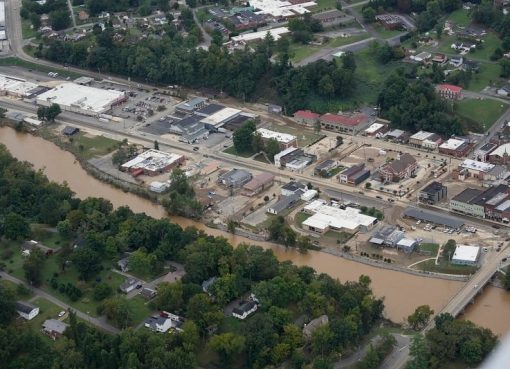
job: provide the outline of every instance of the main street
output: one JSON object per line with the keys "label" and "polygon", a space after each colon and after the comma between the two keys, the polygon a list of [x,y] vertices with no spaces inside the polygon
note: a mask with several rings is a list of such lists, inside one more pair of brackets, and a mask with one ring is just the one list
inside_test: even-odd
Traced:
{"label": "main street", "polygon": [[80,318],[94,325],[102,330],[113,334],[120,333],[119,329],[109,324],[104,317],[102,318],[96,318],[74,308],[41,289],[28,285],[21,280],[13,276],[2,271],[0,271],[0,276],[4,279],[12,282],[16,284],[20,284],[24,285],[32,291],[35,295],[43,298],[60,307],[65,310],[69,310],[70,309],[76,312],[76,315]]}

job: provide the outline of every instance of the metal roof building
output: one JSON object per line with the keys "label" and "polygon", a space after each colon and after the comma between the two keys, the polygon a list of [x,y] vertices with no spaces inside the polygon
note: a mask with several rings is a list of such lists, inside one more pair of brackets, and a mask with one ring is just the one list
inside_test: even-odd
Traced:
{"label": "metal roof building", "polygon": [[450,228],[457,229],[461,228],[465,223],[462,219],[426,210],[414,208],[415,207],[409,207],[403,212],[404,217],[407,217],[416,219],[431,223],[445,226]]}

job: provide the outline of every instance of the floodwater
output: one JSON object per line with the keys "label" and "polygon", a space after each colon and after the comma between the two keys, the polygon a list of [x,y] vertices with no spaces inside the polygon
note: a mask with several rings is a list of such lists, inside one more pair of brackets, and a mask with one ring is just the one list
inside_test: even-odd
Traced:
{"label": "floodwater", "polygon": [[[212,235],[225,237],[234,245],[244,242],[255,244],[272,249],[279,260],[290,260],[298,265],[309,265],[320,273],[326,273],[342,281],[355,280],[363,273],[371,278],[374,292],[376,296],[385,298],[385,315],[394,322],[402,322],[418,305],[429,304],[435,311],[439,311],[462,286],[461,282],[452,281],[415,276],[400,272],[377,268],[347,260],[329,254],[313,251],[304,255],[267,242],[257,242],[221,231],[209,228],[198,222],[178,217],[171,217],[170,220],[184,227],[194,226]],[[87,174],[70,153],[62,150],[52,143],[41,138],[26,134],[20,134],[8,127],[0,127],[0,143],[5,144],[15,158],[32,163],[35,169],[43,169],[48,178],[57,182],[67,182],[68,186],[82,199],[90,196],[107,198],[116,207],[126,205],[136,212],[143,212],[157,218],[168,217],[163,208],[147,200],[123,191],[102,182]],[[495,333],[503,334],[510,329],[510,320],[506,318],[510,312],[510,296],[502,290],[490,287],[467,311],[465,316],[476,323],[492,329]]]}

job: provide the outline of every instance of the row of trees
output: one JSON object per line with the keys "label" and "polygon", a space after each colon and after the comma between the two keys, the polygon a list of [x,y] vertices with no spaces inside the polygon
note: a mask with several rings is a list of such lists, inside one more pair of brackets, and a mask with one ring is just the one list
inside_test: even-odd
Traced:
{"label": "row of trees", "polygon": [[53,122],[56,118],[61,112],[61,107],[57,104],[51,104],[49,107],[41,106],[38,108],[37,113],[38,119]]}

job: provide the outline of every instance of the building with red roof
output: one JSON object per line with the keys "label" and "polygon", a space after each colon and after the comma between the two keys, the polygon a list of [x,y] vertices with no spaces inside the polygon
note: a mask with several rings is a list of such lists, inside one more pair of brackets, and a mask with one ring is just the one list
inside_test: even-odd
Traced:
{"label": "building with red roof", "polygon": [[319,118],[320,123],[322,128],[328,130],[346,133],[355,133],[361,129],[366,127],[369,122],[369,117],[366,115],[361,113],[345,114],[336,114],[326,113]]}
{"label": "building with red roof", "polygon": [[462,87],[457,86],[449,84],[440,84],[436,86],[436,91],[442,98],[449,99],[458,100],[462,99],[463,95],[462,94]]}
{"label": "building with red roof", "polygon": [[318,122],[320,115],[309,110],[299,110],[294,113],[294,118],[298,123],[307,125],[312,126],[313,126]]}

